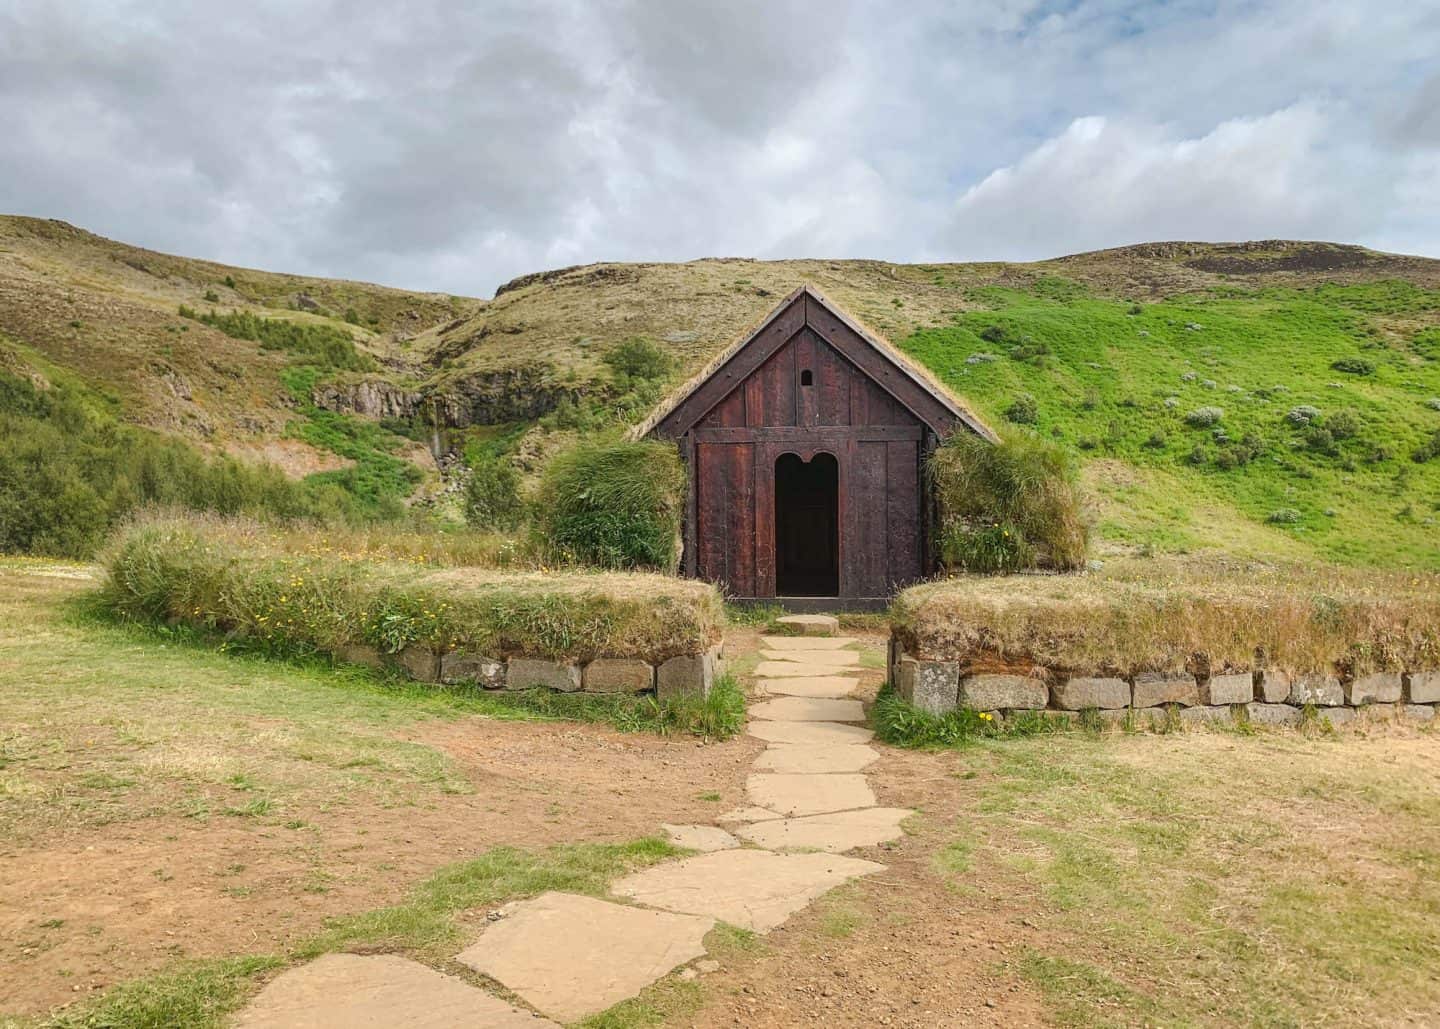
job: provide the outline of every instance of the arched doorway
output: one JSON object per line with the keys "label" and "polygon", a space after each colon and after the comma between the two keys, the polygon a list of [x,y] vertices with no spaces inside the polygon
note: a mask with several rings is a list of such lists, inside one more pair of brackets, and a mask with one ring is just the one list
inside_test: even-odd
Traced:
{"label": "arched doorway", "polygon": [[820,451],[808,463],[793,453],[782,454],[775,463],[775,488],[776,594],[780,596],[839,596],[839,465],[834,455]]}

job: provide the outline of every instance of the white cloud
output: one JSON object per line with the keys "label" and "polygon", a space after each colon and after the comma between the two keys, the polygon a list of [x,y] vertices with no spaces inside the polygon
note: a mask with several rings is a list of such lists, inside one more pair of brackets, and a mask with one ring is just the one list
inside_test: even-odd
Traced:
{"label": "white cloud", "polygon": [[1376,194],[1357,189],[1367,170],[1331,146],[1332,121],[1324,110],[1305,103],[1260,117],[1231,119],[1196,138],[1184,138],[1165,126],[1099,116],[1081,117],[1013,164],[995,171],[961,195],[938,241],[943,249],[1006,259],[1029,259],[1156,239],[1352,238],[1377,223]]}

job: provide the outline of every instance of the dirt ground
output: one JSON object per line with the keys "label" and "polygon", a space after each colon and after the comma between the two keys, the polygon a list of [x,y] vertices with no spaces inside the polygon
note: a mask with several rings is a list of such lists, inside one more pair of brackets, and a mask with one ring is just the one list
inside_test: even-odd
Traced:
{"label": "dirt ground", "polygon": [[400,807],[362,801],[322,810],[288,810],[285,825],[261,825],[234,819],[139,818],[94,829],[55,833],[18,849],[0,848],[0,964],[6,968],[0,1011],[35,1014],[183,957],[275,952],[317,931],[328,917],[371,909],[394,901],[437,868],[495,846],[540,847],[551,843],[628,840],[659,833],[662,821],[706,821],[743,801],[743,778],[760,744],[744,738],[716,745],[614,732],[599,727],[474,720],[424,724],[406,736],[450,754],[475,791]]}

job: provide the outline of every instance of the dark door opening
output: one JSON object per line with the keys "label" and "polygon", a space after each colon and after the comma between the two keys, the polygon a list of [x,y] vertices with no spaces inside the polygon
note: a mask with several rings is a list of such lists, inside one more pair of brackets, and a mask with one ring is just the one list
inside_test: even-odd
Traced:
{"label": "dark door opening", "polygon": [[776,594],[780,596],[839,596],[839,577],[838,461],[832,454],[818,452],[808,464],[795,454],[787,453],[777,459],[775,469]]}

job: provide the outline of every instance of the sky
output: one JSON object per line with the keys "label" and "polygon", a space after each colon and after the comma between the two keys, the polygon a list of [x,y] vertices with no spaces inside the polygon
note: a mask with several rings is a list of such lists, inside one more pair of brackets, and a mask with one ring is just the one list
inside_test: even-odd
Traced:
{"label": "sky", "polygon": [[522,273],[594,261],[676,261],[710,256],[872,258],[910,262],[1035,259],[1150,240],[1325,239],[1440,257],[1440,0],[861,2],[841,0],[549,0],[442,2],[0,0],[0,212],[58,218],[127,243],[235,264],[477,296]]}

